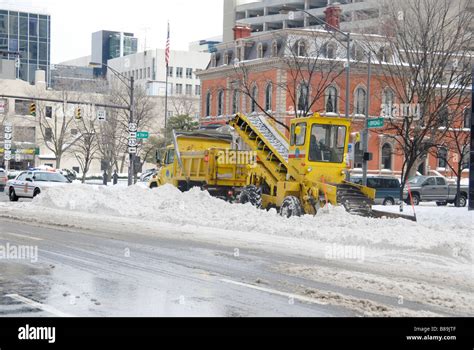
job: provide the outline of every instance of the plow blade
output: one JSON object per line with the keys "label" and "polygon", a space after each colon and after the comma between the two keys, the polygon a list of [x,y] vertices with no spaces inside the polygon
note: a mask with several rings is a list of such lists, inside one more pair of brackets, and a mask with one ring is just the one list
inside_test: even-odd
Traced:
{"label": "plow blade", "polygon": [[412,221],[417,222],[416,216],[409,215],[398,213],[393,213],[380,211],[372,209],[371,214],[372,212],[372,217],[377,218],[384,218],[399,219],[403,219]]}
{"label": "plow blade", "polygon": [[398,213],[385,212],[372,209],[372,206],[375,204],[373,200],[367,197],[358,187],[347,184],[337,185],[337,200],[338,204],[343,205],[347,211],[351,214],[357,215],[370,218],[380,218],[403,219],[417,222],[416,216],[407,215]]}

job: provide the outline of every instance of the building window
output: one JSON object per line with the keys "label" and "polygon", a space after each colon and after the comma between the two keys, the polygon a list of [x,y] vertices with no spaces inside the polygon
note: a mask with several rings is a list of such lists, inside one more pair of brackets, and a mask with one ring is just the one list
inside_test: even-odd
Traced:
{"label": "building window", "polygon": [[50,120],[53,116],[53,111],[52,106],[46,106],[45,109],[45,116],[46,118],[50,118]]}
{"label": "building window", "polygon": [[265,110],[267,111],[271,111],[272,109],[272,100],[273,90],[272,83],[268,83],[268,84],[265,91]]}
{"label": "building window", "polygon": [[46,142],[51,142],[52,140],[53,135],[52,132],[52,128],[45,128],[44,134],[44,138]]}
{"label": "building window", "polygon": [[196,96],[200,96],[201,94],[201,87],[200,85],[196,85],[195,88],[195,94]]}
{"label": "building window", "polygon": [[168,67],[168,77],[173,77],[174,73],[174,68],[172,67]]}
{"label": "building window", "polygon": [[252,88],[251,95],[251,112],[253,113],[257,111],[258,92],[258,89],[256,85]]}
{"label": "building window", "polygon": [[176,84],[176,94],[178,95],[182,95],[183,93],[183,85],[181,84]]}
{"label": "building window", "polygon": [[211,93],[209,90],[206,95],[206,108],[205,112],[206,116],[210,116],[211,114]]}
{"label": "building window", "polygon": [[147,69],[147,78],[151,78],[151,69],[149,66]]}
{"label": "building window", "polygon": [[377,58],[379,61],[380,62],[391,62],[392,56],[390,49],[386,47],[381,47],[378,52],[377,54]]}
{"label": "building window", "polygon": [[329,42],[330,43],[326,43],[323,47],[323,57],[327,58],[332,59],[336,58],[337,47],[335,43]]}
{"label": "building window", "polygon": [[218,93],[217,110],[217,114],[218,116],[222,116],[223,115],[224,101],[224,91],[222,90],[221,89]]}
{"label": "building window", "polygon": [[277,57],[278,55],[278,43],[276,40],[272,42],[272,57]]}
{"label": "building window", "polygon": [[192,96],[192,85],[190,84],[186,84],[186,95],[190,96],[191,94]]}
{"label": "building window", "polygon": [[238,91],[236,90],[235,89],[233,93],[232,104],[232,114],[235,114],[239,112],[239,105],[240,95]]}
{"label": "building window", "polygon": [[446,148],[443,147],[438,150],[438,168],[440,168],[444,169],[447,167],[447,163],[448,151]]}
{"label": "building window", "polygon": [[223,63],[224,65],[228,65],[229,63],[229,53],[227,52],[225,52],[223,58]]}
{"label": "building window", "polygon": [[18,115],[29,115],[30,113],[29,109],[32,102],[31,101],[23,100],[15,100],[15,114]]}
{"label": "building window", "polygon": [[308,101],[309,93],[309,89],[306,83],[301,83],[298,89],[298,111],[303,112],[308,112],[309,106],[309,99]]}
{"label": "building window", "polygon": [[355,114],[362,115],[366,116],[366,106],[367,94],[365,89],[361,87],[360,87],[356,89],[355,98]]}
{"label": "building window", "polygon": [[463,150],[462,167],[463,170],[471,168],[470,167],[470,150],[471,149],[467,148]]}
{"label": "building window", "polygon": [[395,100],[395,98],[393,90],[389,88],[386,88],[383,93],[382,97],[383,111],[383,115],[389,117],[393,117],[393,111]]}
{"label": "building window", "polygon": [[463,112],[463,127],[467,129],[470,129],[471,127],[471,118],[472,112],[470,108],[465,108]]}
{"label": "building window", "polygon": [[439,112],[439,125],[441,126],[448,127],[449,123],[449,109],[447,106],[443,106]]}
{"label": "building window", "polygon": [[392,154],[393,154],[391,145],[386,143],[386,144],[383,145],[382,150],[382,169],[387,170],[392,170]]}
{"label": "building window", "polygon": [[262,59],[264,55],[264,51],[263,44],[261,43],[259,43],[257,47],[257,58],[261,59],[261,57]]}
{"label": "building window", "polygon": [[362,61],[364,57],[364,53],[362,49],[359,44],[358,46],[356,43],[352,45],[351,50],[351,58],[354,60],[358,61]]}
{"label": "building window", "polygon": [[193,69],[191,68],[187,68],[186,71],[186,78],[188,79],[192,79],[193,77]]}
{"label": "building window", "polygon": [[211,57],[211,67],[216,67],[217,65],[217,58],[216,53],[213,53]]}
{"label": "building window", "polygon": [[299,40],[297,43],[296,51],[297,55],[298,56],[302,57],[307,56],[307,51],[306,42],[303,40]]}
{"label": "building window", "polygon": [[182,67],[178,67],[176,70],[176,77],[179,78],[183,78],[183,69]]}
{"label": "building window", "polygon": [[337,89],[333,86],[332,86],[327,89],[326,96],[326,112],[329,113],[338,113],[338,93]]}

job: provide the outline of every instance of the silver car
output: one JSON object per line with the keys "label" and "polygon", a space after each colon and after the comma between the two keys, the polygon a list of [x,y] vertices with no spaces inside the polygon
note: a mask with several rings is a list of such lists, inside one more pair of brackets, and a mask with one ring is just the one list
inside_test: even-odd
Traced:
{"label": "silver car", "polygon": [[21,173],[13,180],[8,181],[5,188],[5,192],[9,197],[10,201],[15,202],[20,198],[33,198],[40,194],[43,190],[52,187],[63,186],[71,182],[64,176],[57,172],[39,171],[25,171]]}
{"label": "silver car", "polygon": [[8,180],[7,172],[4,169],[0,168],[0,192],[4,190],[5,187]]}

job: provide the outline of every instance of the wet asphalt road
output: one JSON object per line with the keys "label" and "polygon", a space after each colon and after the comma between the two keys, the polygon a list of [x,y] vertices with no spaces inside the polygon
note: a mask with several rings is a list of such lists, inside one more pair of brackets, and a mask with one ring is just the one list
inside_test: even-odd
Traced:
{"label": "wet asphalt road", "polygon": [[279,263],[278,257],[268,257],[257,251],[236,251],[232,248],[133,234],[71,231],[66,229],[36,227],[0,219],[0,246],[38,247],[37,262],[33,250],[26,260],[0,260],[0,316],[22,317],[57,316],[217,316],[245,317],[250,316],[307,316],[316,317],[339,316],[354,316],[353,312],[338,306],[323,305],[287,294],[289,285],[296,285],[305,281],[277,273],[272,267]]}

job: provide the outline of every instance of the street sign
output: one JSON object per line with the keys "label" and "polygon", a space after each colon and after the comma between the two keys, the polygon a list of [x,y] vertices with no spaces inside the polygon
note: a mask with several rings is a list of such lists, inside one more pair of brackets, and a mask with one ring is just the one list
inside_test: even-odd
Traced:
{"label": "street sign", "polygon": [[128,148],[129,154],[136,154],[137,152],[137,147],[130,147]]}
{"label": "street sign", "polygon": [[7,161],[11,161],[12,157],[11,154],[7,154],[6,151],[4,155],[4,160]]}
{"label": "street sign", "polygon": [[149,137],[149,132],[137,132],[136,137],[139,139],[148,139]]}
{"label": "street sign", "polygon": [[106,110],[104,109],[101,109],[97,110],[97,117],[99,121],[104,122],[106,121]]}
{"label": "street sign", "polygon": [[130,132],[129,134],[129,138],[132,139],[136,139],[137,137],[137,133],[135,132]]}
{"label": "street sign", "polygon": [[129,131],[132,132],[137,132],[137,129],[138,127],[136,123],[129,123]]}
{"label": "street sign", "polygon": [[135,139],[131,138],[130,140],[129,138],[128,145],[130,147],[136,147],[137,145],[137,139]]}
{"label": "street sign", "polygon": [[370,129],[379,128],[383,128],[384,126],[384,122],[385,122],[384,118],[377,118],[375,119],[369,119],[368,122],[368,128]]}

